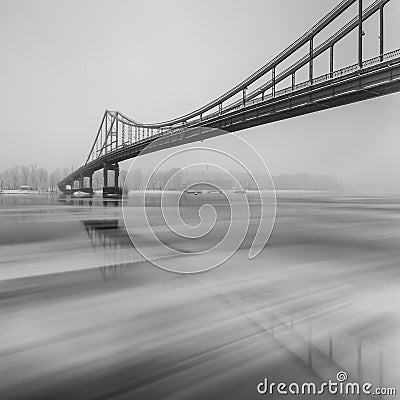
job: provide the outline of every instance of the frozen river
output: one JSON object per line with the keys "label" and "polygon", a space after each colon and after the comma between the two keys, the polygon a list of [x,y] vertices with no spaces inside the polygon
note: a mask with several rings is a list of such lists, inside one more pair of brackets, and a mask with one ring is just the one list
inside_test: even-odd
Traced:
{"label": "frozen river", "polygon": [[[278,192],[276,222],[268,244],[256,259],[249,261],[247,240],[232,258],[220,267],[199,275],[183,275],[166,272],[146,261],[133,247],[122,218],[121,204],[118,200],[76,199],[54,196],[0,195],[0,399],[242,399],[261,398],[255,388],[265,377],[274,382],[321,382],[334,379],[339,370],[346,371],[351,382],[369,382],[376,387],[400,387],[400,197],[352,196],[299,192]],[[190,255],[176,255],[172,262],[179,266],[190,261]],[[153,220],[160,218],[155,203]],[[287,394],[284,398],[311,398]],[[179,247],[177,238],[165,237]],[[214,234],[225,227],[216,225]],[[184,245],[190,254],[190,243]]]}

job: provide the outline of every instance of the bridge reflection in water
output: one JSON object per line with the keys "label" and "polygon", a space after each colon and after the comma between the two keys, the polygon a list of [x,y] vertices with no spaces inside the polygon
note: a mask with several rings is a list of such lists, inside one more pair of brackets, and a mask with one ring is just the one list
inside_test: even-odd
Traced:
{"label": "bridge reflection in water", "polygon": [[[99,268],[104,282],[108,276],[116,276],[118,271],[122,273],[124,269],[133,267],[139,263],[143,263],[147,262],[134,247],[124,226],[119,219],[102,219],[98,220],[86,220],[82,222],[96,252],[100,266]],[[112,202],[113,206],[118,206],[118,202]],[[104,202],[105,206],[109,206],[109,202]]]}
{"label": "bridge reflection in water", "polygon": [[[309,306],[305,306],[302,294],[298,293],[299,301],[286,298],[283,302],[280,294],[271,295],[271,289],[266,289],[264,281],[253,275],[254,271],[233,269],[228,283],[226,277],[221,281],[219,274],[193,277],[189,285],[202,286],[212,295],[217,295],[258,328],[257,336],[263,335],[267,341],[271,340],[291,353],[294,358],[303,365],[303,368],[310,370],[320,379],[325,380],[334,379],[338,371],[346,371],[349,382],[370,383],[376,387],[394,387],[399,382],[396,370],[397,357],[386,347],[380,345],[380,341],[372,340],[367,335],[363,338],[363,333],[343,330],[339,324],[336,329],[331,321],[325,325],[323,321],[339,312],[341,307],[325,310],[324,296],[316,296],[312,308],[316,310],[310,314]],[[136,266],[148,264],[133,246],[122,221],[118,219],[99,219],[82,221],[99,258],[99,262],[103,265],[100,270],[103,281],[120,278],[132,273]],[[156,206],[158,197],[153,195],[151,202]],[[377,324],[388,323],[383,320],[374,322]],[[361,395],[353,398],[363,398]],[[229,289],[224,288],[228,285]]]}
{"label": "bridge reflection in water", "polygon": [[[0,225],[5,242],[1,246],[3,261],[0,272],[11,274],[0,283],[2,326],[0,333],[0,399],[107,399],[111,398],[158,399],[174,398],[215,399],[257,399],[256,384],[266,376],[272,381],[318,382],[334,378],[339,370],[347,371],[350,381],[370,382],[375,385],[398,387],[400,342],[398,249],[400,245],[400,199],[395,197],[364,197],[296,192],[278,194],[279,213],[272,237],[261,255],[252,261],[248,261],[246,248],[241,249],[223,266],[204,274],[188,276],[167,273],[141,260],[130,242],[122,220],[118,201],[109,201],[104,208],[103,199],[73,199],[70,205],[48,198],[34,198],[31,206],[14,203],[18,199],[3,199]],[[20,233],[30,228],[23,243],[12,243],[12,227]]]}

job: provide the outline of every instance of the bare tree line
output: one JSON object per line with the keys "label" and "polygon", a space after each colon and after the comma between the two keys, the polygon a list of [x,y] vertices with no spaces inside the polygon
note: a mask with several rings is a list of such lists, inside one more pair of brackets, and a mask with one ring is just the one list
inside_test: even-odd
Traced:
{"label": "bare tree line", "polygon": [[[164,189],[171,190],[180,190],[188,180],[209,181],[224,179],[222,175],[212,171],[210,172],[202,170],[187,172],[182,171],[178,168],[174,168],[169,170],[153,172],[152,170],[145,171],[137,169],[129,173],[125,170],[121,170],[119,178],[119,187],[124,187],[128,190],[142,190],[146,188],[150,190]],[[44,168],[32,164],[29,166],[16,166],[0,171],[0,190],[7,189],[18,189],[22,186],[28,186],[35,190],[54,192],[58,192],[57,183],[71,172],[74,168],[57,168],[50,171]],[[341,181],[336,178],[325,175],[315,175],[301,173],[297,174],[281,174],[273,177],[276,189],[292,189],[337,191],[343,189],[343,185]],[[240,186],[245,189],[256,189],[255,183],[252,177],[245,173],[236,172],[232,172]],[[103,171],[99,170],[93,174],[93,189],[101,189],[103,186]],[[260,189],[271,189],[268,187]],[[237,184],[232,184],[236,188]],[[264,180],[259,179],[260,183]]]}
{"label": "bare tree line", "polygon": [[[273,188],[270,179],[265,179],[262,172],[256,172],[252,175],[246,172],[232,171],[228,174],[224,174],[216,171],[202,170],[180,171],[178,167],[165,171],[158,171],[154,174],[150,171],[135,170],[130,172],[128,176],[125,174],[120,182],[126,181],[126,187],[132,190],[143,190],[145,187],[150,190],[158,189],[179,190],[188,182],[194,182],[192,181],[211,183],[216,182],[231,181],[232,185],[232,189],[242,189],[249,190],[262,189],[267,190]],[[306,190],[329,191],[343,191],[343,183],[340,179],[327,175],[322,175],[302,173],[295,174],[279,174],[272,177],[276,189],[281,190]]]}
{"label": "bare tree line", "polygon": [[31,187],[35,190],[48,191],[57,191],[57,182],[72,171],[68,168],[58,168],[50,171],[42,167],[38,167],[34,163],[29,166],[19,166],[19,165],[0,171],[0,189],[18,189],[22,186],[27,186]]}

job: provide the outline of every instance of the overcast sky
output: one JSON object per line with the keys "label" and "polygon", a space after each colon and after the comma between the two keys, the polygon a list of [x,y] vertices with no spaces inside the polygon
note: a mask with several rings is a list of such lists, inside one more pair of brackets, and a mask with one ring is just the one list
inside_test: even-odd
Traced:
{"label": "overcast sky", "polygon": [[[339,0],[103,0],[0,0],[0,125],[2,142],[0,148],[0,169],[19,164],[35,164],[48,168],[81,165],[85,159],[95,136],[104,109],[117,109],[139,121],[156,122],[176,117],[200,106],[229,89],[268,61],[306,31],[337,4]],[[356,187],[400,191],[400,131],[400,93],[386,97],[246,130],[240,134],[258,148],[274,174],[300,172],[331,174]],[[386,6],[385,51],[400,48],[400,0],[393,0]],[[366,59],[378,55],[379,33],[378,19],[375,15],[365,26],[364,46]],[[336,68],[356,63],[357,36],[353,35],[337,47]],[[316,62],[316,74],[326,73],[329,59],[325,56]],[[356,5],[331,28],[329,33],[356,13]],[[317,43],[326,36],[320,35]]]}

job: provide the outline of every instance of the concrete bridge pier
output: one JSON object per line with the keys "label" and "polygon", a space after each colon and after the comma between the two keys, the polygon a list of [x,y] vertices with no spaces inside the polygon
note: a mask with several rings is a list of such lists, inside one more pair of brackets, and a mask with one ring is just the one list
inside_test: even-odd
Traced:
{"label": "concrete bridge pier", "polygon": [[[89,172],[85,174],[81,174],[79,182],[79,190],[86,193],[93,195],[94,190],[93,189],[93,172]],[[84,184],[88,183],[88,185],[87,186]]]}
{"label": "concrete bridge pier", "polygon": [[70,193],[68,194],[73,194],[74,192],[79,191],[81,186],[80,185],[80,181],[79,179],[75,179],[75,180],[71,182],[70,189]]}
{"label": "concrete bridge pier", "polygon": [[[119,165],[117,164],[104,164],[103,173],[104,186],[103,189],[103,197],[111,196],[118,197],[122,196],[122,191],[120,187],[119,186]],[[109,176],[109,171],[113,171],[114,173],[113,178],[114,178],[110,183]]]}

